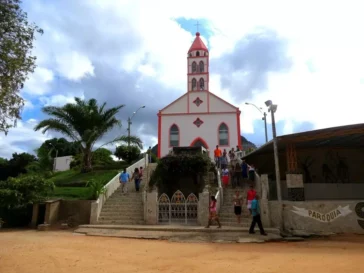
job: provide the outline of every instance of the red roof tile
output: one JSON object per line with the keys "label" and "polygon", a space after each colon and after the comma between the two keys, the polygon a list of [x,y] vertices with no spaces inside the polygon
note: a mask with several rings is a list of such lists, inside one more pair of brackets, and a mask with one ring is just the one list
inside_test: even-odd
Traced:
{"label": "red roof tile", "polygon": [[208,52],[208,50],[206,46],[203,42],[201,38],[200,39],[200,34],[198,31],[196,34],[196,37],[190,48],[188,52],[189,54],[191,51],[198,50],[203,50]]}

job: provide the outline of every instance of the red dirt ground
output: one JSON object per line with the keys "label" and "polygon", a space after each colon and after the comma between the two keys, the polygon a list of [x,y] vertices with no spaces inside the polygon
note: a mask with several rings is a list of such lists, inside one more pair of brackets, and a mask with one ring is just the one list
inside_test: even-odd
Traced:
{"label": "red dirt ground", "polygon": [[52,231],[48,232],[26,231],[9,231],[0,233],[0,273],[7,273],[56,273],[60,272],[94,273],[105,272],[109,273],[132,272],[182,272],[235,273],[242,272],[255,273],[259,272],[270,273],[298,273],[303,272],[316,273],[343,273],[347,272],[354,273],[364,272],[364,236],[344,235],[322,240],[315,240],[291,243],[239,244],[201,244],[175,243],[164,241],[125,239],[74,235],[67,231]]}

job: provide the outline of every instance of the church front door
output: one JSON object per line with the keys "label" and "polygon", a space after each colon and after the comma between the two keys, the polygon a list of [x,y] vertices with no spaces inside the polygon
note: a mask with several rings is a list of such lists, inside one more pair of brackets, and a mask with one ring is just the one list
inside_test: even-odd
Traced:
{"label": "church front door", "polygon": [[193,147],[205,147],[203,148],[208,149],[208,145],[207,144],[204,140],[200,138],[196,138],[191,144],[190,146]]}

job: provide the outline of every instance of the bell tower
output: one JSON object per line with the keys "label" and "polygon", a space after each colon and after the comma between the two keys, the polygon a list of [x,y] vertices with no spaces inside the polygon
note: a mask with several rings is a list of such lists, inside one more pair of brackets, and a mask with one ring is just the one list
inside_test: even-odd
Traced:
{"label": "bell tower", "polygon": [[188,62],[188,86],[187,88],[188,92],[198,92],[209,91],[209,52],[206,46],[200,37],[200,33],[196,31],[196,36],[188,52],[187,60]]}

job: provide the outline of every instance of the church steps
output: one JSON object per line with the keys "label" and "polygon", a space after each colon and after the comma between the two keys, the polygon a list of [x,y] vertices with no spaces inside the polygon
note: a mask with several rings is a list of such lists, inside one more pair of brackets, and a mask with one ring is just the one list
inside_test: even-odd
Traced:
{"label": "church steps", "polygon": [[156,164],[151,164],[146,168],[144,169],[142,183],[140,186],[140,191],[138,192],[135,191],[135,185],[133,181],[132,181],[127,184],[128,190],[128,194],[123,194],[120,186],[111,197],[107,199],[103,207],[98,220],[98,224],[103,225],[137,225],[144,224],[144,208],[142,199],[143,195],[142,191],[144,184],[148,182],[147,179],[149,179],[148,172],[150,173],[156,166]]}

